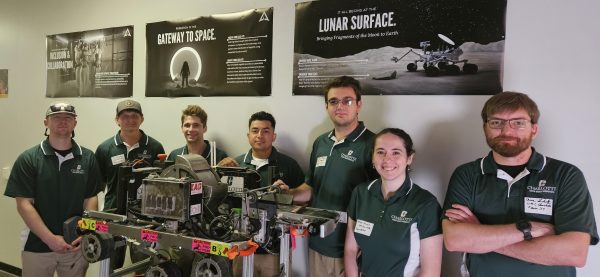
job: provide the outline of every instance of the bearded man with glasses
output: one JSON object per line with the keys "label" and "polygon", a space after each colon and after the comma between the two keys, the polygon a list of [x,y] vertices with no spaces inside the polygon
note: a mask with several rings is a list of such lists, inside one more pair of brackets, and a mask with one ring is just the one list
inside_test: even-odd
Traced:
{"label": "bearded man with glasses", "polygon": [[451,177],[444,205],[442,223],[445,246],[450,251],[464,252],[462,271],[464,276],[542,276],[546,277],[563,276],[576,276],[575,267],[583,267],[586,263],[589,245],[598,244],[598,236],[591,198],[583,173],[575,166],[540,154],[531,145],[539,130],[538,122],[540,114],[536,103],[525,94],[514,92],[502,92],[490,98],[485,104],[481,113],[486,141],[492,150],[487,156],[458,167]]}

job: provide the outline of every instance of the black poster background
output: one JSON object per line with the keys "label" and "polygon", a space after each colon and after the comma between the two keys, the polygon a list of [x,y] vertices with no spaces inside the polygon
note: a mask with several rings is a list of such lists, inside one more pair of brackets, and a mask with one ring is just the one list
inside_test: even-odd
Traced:
{"label": "black poster background", "polygon": [[[391,1],[362,1],[323,0],[296,4],[296,18],[295,27],[293,93],[297,95],[320,95],[322,88],[332,78],[343,75],[352,76],[360,80],[365,94],[494,94],[501,91],[501,73],[504,48],[506,0],[492,0],[486,1],[472,0],[450,1],[431,0]],[[478,66],[478,72],[474,74],[455,73],[447,75],[444,70],[436,77],[427,77],[422,62],[417,62],[417,72],[408,72],[407,65],[418,60],[420,55],[450,52],[460,55],[454,61],[465,60]],[[454,46],[444,41],[438,34],[442,34],[453,42]],[[426,41],[430,44],[424,53],[420,43]],[[370,21],[358,20],[368,16]],[[463,63],[456,63],[462,70]]]}
{"label": "black poster background", "polygon": [[46,36],[47,58],[47,80],[46,97],[128,97],[132,96],[133,56],[133,26],[123,26],[110,28],[52,35]]}
{"label": "black poster background", "polygon": [[0,69],[0,98],[4,98],[8,97],[8,85],[9,87],[8,80],[8,69]]}
{"label": "black poster background", "polygon": [[271,94],[272,40],[272,24],[273,8],[262,8],[233,13],[207,16],[188,20],[155,22],[146,25],[147,57],[146,96],[151,97],[216,96],[267,96]]}

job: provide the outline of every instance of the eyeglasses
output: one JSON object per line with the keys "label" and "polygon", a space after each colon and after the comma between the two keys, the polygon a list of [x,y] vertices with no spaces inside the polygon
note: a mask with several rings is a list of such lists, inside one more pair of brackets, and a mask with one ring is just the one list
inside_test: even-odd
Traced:
{"label": "eyeglasses", "polygon": [[332,98],[327,100],[328,105],[332,106],[333,107],[337,107],[340,103],[345,106],[352,106],[352,105],[355,100],[356,99],[349,97],[348,97],[341,99],[341,100],[337,98]]}
{"label": "eyeglasses", "polygon": [[503,129],[506,124],[508,123],[511,128],[516,129],[522,129],[526,128],[528,123],[531,123],[531,121],[527,119],[507,119],[509,120],[501,119],[488,119],[487,122],[488,126],[492,129]]}

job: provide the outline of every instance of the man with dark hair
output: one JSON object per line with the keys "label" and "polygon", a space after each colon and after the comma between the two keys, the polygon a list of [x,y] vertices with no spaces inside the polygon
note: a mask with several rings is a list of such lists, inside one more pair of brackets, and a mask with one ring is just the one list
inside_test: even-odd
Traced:
{"label": "man with dark hair", "polygon": [[84,210],[97,210],[97,195],[102,189],[98,165],[92,151],[79,145],[73,140],[77,114],[73,106],[64,102],[56,102],[48,108],[44,122],[47,138],[38,145],[22,153],[14,163],[4,195],[16,198],[18,212],[29,229],[22,256],[22,276],[54,276],[55,272],[60,276],[85,276],[88,266],[80,248],[80,237],[71,242],[63,238],[63,222],[74,216],[81,216]]}
{"label": "man with dark hair", "polygon": [[[119,167],[126,164],[141,163],[150,166],[157,159],[157,155],[165,153],[164,149],[161,143],[144,133],[140,127],[144,120],[141,106],[139,102],[127,99],[118,103],[116,110],[116,114],[115,121],[120,129],[115,136],[109,138],[99,145],[95,153],[102,175],[102,180],[106,186],[106,191],[104,205],[104,211],[113,211],[117,206],[117,187],[119,183],[118,175]],[[111,258],[112,268],[120,268],[123,264],[125,247],[116,249],[115,254]]]}
{"label": "man with dark hair", "polygon": [[448,250],[465,252],[463,271],[473,277],[482,276],[576,276],[575,267],[585,266],[589,245],[598,244],[598,237],[591,199],[583,173],[573,165],[544,156],[536,151],[531,145],[538,132],[539,111],[537,105],[525,94],[514,92],[502,92],[491,97],[485,104],[481,113],[486,140],[492,151],[484,157],[458,167],[451,177],[444,205],[445,214],[442,219],[444,242]]}
{"label": "man with dark hair", "polygon": [[[248,152],[235,158],[240,167],[255,169],[261,176],[261,187],[276,185],[285,189],[296,188],[304,182],[304,173],[296,161],[292,158],[278,151],[273,145],[277,135],[275,131],[276,122],[274,117],[269,113],[261,111],[252,115],[249,120],[247,137],[251,148]],[[254,260],[254,276],[279,276],[280,264],[278,255],[271,255],[259,248]],[[269,167],[276,166],[278,175],[273,176],[273,180],[269,180]],[[236,260],[235,267],[236,273],[241,273],[241,262]]]}
{"label": "man with dark hair", "polygon": [[[359,184],[376,178],[377,174],[372,165],[372,148],[374,133],[367,129],[362,121],[358,121],[358,115],[362,107],[360,83],[352,77],[344,76],[335,79],[324,88],[325,107],[334,126],[333,130],[321,135],[314,141],[310,158],[309,172],[306,182],[297,188],[292,188],[289,192],[294,195],[294,201],[299,202],[312,200],[311,206],[313,207],[346,212],[353,189]],[[309,254],[310,276],[314,277],[325,276],[344,276],[344,243],[346,231],[346,223],[339,223],[335,231],[325,238],[313,237],[309,239]]]}
{"label": "man with dark hair", "polygon": [[[196,154],[203,156],[210,164],[211,160],[211,146],[208,140],[204,140],[204,135],[207,130],[207,121],[208,117],[206,112],[199,106],[195,105],[188,105],[187,108],[182,111],[181,120],[181,129],[186,141],[186,145],[180,148],[174,150],[168,155],[168,160],[174,161],[177,155]],[[219,162],[228,156],[226,152],[216,147],[215,163]]]}

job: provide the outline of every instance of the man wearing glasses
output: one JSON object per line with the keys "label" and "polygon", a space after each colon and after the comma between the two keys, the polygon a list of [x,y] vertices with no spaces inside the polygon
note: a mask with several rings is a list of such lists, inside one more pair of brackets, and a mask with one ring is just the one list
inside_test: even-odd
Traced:
{"label": "man wearing glasses", "polygon": [[[357,119],[362,106],[360,89],[360,83],[352,77],[343,76],[335,79],[326,86],[324,95],[327,112],[334,126],[333,130],[319,136],[313,143],[309,166],[310,172],[307,176],[306,183],[290,191],[294,196],[294,202],[304,202],[312,200],[311,205],[313,207],[345,212],[353,189],[360,183],[376,178],[377,174],[372,166],[371,158],[374,133],[367,129],[362,122]],[[325,238],[313,237],[309,239],[309,254],[310,276],[314,277],[325,276],[345,276],[343,260],[346,223],[340,223],[334,232]]]}
{"label": "man wearing glasses", "polygon": [[84,276],[89,265],[83,257],[80,247],[81,236],[72,242],[63,239],[63,222],[73,216],[81,216],[84,210],[97,210],[97,194],[102,188],[99,169],[92,151],[79,145],[73,140],[75,127],[77,124],[75,108],[68,103],[58,102],[48,107],[44,121],[46,140],[22,153],[15,162],[8,181],[5,195],[16,199],[18,212],[27,226],[27,237],[22,254],[22,276],[54,276],[55,272],[60,276]]}
{"label": "man wearing glasses", "polygon": [[575,267],[585,266],[589,244],[597,245],[598,237],[591,198],[582,172],[576,166],[541,155],[530,145],[538,133],[539,111],[534,101],[524,94],[513,92],[502,92],[490,98],[485,104],[481,113],[486,141],[492,150],[487,156],[458,167],[452,175],[446,196],[442,224],[446,248],[450,251],[465,252],[462,271],[472,277],[483,276],[576,276]]}

